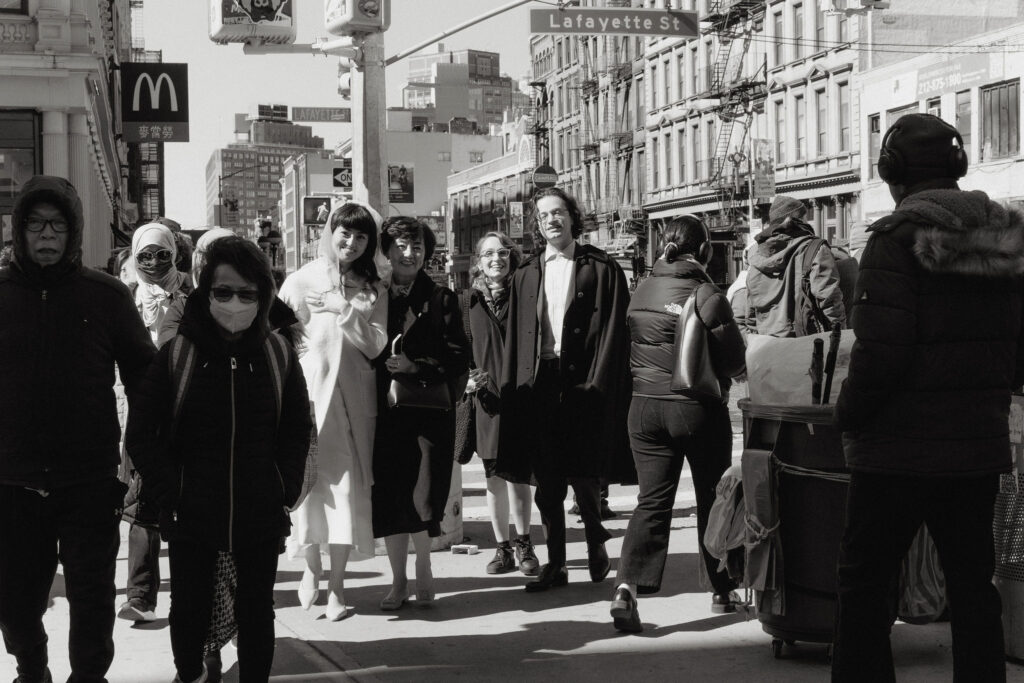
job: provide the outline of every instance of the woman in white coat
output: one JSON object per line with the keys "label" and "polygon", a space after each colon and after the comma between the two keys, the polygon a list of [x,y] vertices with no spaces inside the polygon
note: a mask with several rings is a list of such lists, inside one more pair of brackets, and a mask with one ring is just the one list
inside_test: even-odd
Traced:
{"label": "woman in white coat", "polygon": [[328,218],[319,245],[319,257],[286,279],[279,296],[293,308],[303,330],[298,349],[315,415],[318,438],[318,478],[307,496],[292,514],[292,532],[286,543],[289,557],[304,556],[307,565],[298,587],[299,602],[306,610],[316,601],[322,569],[321,555],[326,552],[330,558],[326,617],[338,621],[350,613],[343,596],[344,576],[348,561],[373,558],[374,550],[371,514],[372,460],[376,414],[375,373],[369,362],[383,351],[387,341],[387,291],[380,281],[374,262],[381,217],[373,208],[351,201],[336,208]]}

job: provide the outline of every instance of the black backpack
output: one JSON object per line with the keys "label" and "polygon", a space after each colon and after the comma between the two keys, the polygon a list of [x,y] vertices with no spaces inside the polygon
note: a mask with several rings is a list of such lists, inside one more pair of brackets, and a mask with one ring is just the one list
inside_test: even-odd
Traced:
{"label": "black backpack", "polygon": [[812,292],[810,279],[813,260],[822,245],[827,245],[824,239],[815,237],[809,240],[803,254],[801,263],[802,269],[799,273],[800,277],[794,296],[793,327],[796,336],[799,337],[831,331],[831,323],[821,308]]}

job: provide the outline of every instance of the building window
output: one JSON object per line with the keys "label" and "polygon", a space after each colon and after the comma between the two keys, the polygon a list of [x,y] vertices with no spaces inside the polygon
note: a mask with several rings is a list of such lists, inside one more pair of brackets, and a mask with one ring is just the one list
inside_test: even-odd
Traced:
{"label": "building window", "polygon": [[981,98],[980,108],[981,118],[981,161],[1003,158],[1017,155],[1019,151],[1020,110],[1019,95],[1019,81],[1014,81],[986,87],[980,90]]}
{"label": "building window", "polygon": [[469,159],[470,163],[477,163],[475,164],[483,163],[484,159],[484,153],[481,151],[470,151],[469,154]]}
{"label": "building window", "polygon": [[848,83],[841,83],[838,85],[839,103],[839,152],[849,152],[851,149],[851,118],[850,95],[850,87]]}
{"label": "building window", "polygon": [[844,13],[839,14],[839,25],[838,23],[839,32],[838,39],[840,43],[845,43],[849,41],[849,25],[848,16]]}
{"label": "building window", "polygon": [[663,83],[664,93],[664,104],[667,105],[672,102],[671,91],[670,64],[670,59],[665,59],[662,64]]}
{"label": "building window", "polygon": [[28,14],[28,0],[0,0],[0,13]]}
{"label": "building window", "polygon": [[819,3],[818,8],[814,13],[815,21],[815,51],[819,52],[825,49],[826,28],[826,16]]}
{"label": "building window", "polygon": [[709,161],[705,170],[705,178],[710,178],[712,175],[712,166],[716,153],[716,136],[715,119],[709,117],[706,121],[707,147],[707,158]]}
{"label": "building window", "polygon": [[941,98],[938,97],[927,100],[926,105],[926,112],[937,117],[941,118]]}
{"label": "building window", "polygon": [[637,151],[637,158],[636,162],[638,182],[638,191],[640,203],[643,203],[643,198],[646,193],[646,176],[645,153],[642,149]]}
{"label": "building window", "polygon": [[887,111],[886,124],[887,128],[892,126],[899,118],[907,114],[913,113],[917,113],[918,109],[917,103]]}
{"label": "building window", "polygon": [[14,204],[25,182],[41,170],[40,119],[37,113],[33,111],[0,110],[0,226],[0,248],[13,239],[11,224]]}
{"label": "building window", "polygon": [[678,183],[681,185],[687,182],[686,168],[687,164],[687,157],[686,132],[684,128],[679,128],[676,132],[678,143],[677,150],[678,160]]}
{"label": "building window", "polygon": [[714,62],[713,49],[711,42],[705,43],[705,89],[710,90],[712,86],[712,81],[711,83]]}
{"label": "building window", "polygon": [[635,96],[636,112],[637,126],[638,128],[643,126],[646,112],[646,107],[644,87],[644,80],[641,78],[637,78],[635,85]]}
{"label": "building window", "polygon": [[700,88],[699,83],[699,76],[700,72],[698,58],[698,49],[695,45],[690,52],[690,72],[691,84],[690,95],[694,96],[698,93]]}
{"label": "building window", "polygon": [[971,94],[969,90],[956,92],[956,103],[955,126],[960,133],[964,144],[964,150],[970,157],[970,145],[972,137],[972,125]]}
{"label": "building window", "polygon": [[799,95],[794,98],[795,109],[796,140],[795,161],[801,161],[806,158],[806,102],[803,95]]}
{"label": "building window", "polygon": [[651,148],[652,150],[652,160],[651,164],[652,176],[652,189],[658,189],[660,186],[660,176],[659,172],[660,166],[660,158],[659,149],[660,141],[656,138],[651,138],[652,142]]}
{"label": "building window", "polygon": [[775,67],[784,64],[784,46],[783,42],[784,28],[783,14],[781,10],[773,14],[774,40],[774,57]]}
{"label": "building window", "polygon": [[817,156],[822,157],[827,155],[828,108],[826,95],[826,91],[823,89],[815,91],[815,96],[817,115],[817,146],[816,150]]}
{"label": "building window", "polygon": [[871,114],[868,119],[869,141],[869,178],[873,179],[877,177],[877,162],[880,154],[881,138],[881,123],[879,114]]}
{"label": "building window", "polygon": [[438,161],[445,162],[451,162],[451,151],[439,151],[438,154]]}
{"label": "building window", "polygon": [[686,95],[686,59],[684,53],[679,53],[677,57],[677,73],[678,99],[683,99]]}
{"label": "building window", "polygon": [[663,138],[664,144],[665,180],[665,185],[669,186],[673,185],[672,178],[673,165],[672,162],[672,152],[671,131],[664,134]]}
{"label": "building window", "polygon": [[703,161],[700,156],[700,146],[699,123],[695,123],[691,128],[690,141],[690,147],[692,158],[694,162],[694,166],[693,181],[699,181],[702,177],[702,169]]}
{"label": "building window", "polygon": [[793,43],[796,45],[798,58],[805,56],[806,48],[803,43],[804,33],[804,12],[802,4],[797,4],[793,6]]}
{"label": "building window", "polygon": [[776,164],[780,166],[786,163],[785,109],[782,100],[775,102],[775,119]]}

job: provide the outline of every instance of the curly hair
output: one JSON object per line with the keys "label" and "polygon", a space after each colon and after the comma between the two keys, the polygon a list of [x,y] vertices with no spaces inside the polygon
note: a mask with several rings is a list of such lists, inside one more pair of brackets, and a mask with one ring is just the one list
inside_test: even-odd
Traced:
{"label": "curly hair", "polygon": [[543,189],[535,193],[533,197],[534,217],[534,243],[544,245],[548,242],[542,232],[538,218],[537,202],[546,197],[555,197],[563,201],[572,221],[571,232],[573,239],[578,239],[583,233],[583,218],[582,213],[575,199],[560,188],[553,187]]}
{"label": "curly hair", "polygon": [[413,217],[409,216],[394,216],[386,219],[382,225],[380,235],[380,251],[386,257],[392,244],[398,239],[414,240],[420,237],[424,244],[424,263],[429,262],[433,254],[436,244],[436,237],[429,226]]}
{"label": "curly hair", "polygon": [[477,241],[474,252],[477,258],[476,262],[470,267],[470,272],[471,278],[475,279],[483,274],[479,264],[479,260],[480,250],[484,242],[488,239],[493,237],[498,239],[502,246],[510,250],[509,261],[509,269],[508,278],[518,268],[522,260],[522,252],[518,245],[506,234],[500,231],[490,231],[484,235]]}

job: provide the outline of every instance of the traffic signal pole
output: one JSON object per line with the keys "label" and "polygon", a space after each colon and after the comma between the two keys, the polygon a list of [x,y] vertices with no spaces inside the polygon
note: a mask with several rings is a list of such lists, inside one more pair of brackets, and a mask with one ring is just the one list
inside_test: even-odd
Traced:
{"label": "traffic signal pole", "polygon": [[386,217],[388,199],[386,137],[386,90],[385,83],[384,42],[383,33],[366,34],[362,42],[362,60],[352,72],[352,150],[353,198],[373,207]]}

